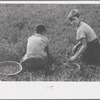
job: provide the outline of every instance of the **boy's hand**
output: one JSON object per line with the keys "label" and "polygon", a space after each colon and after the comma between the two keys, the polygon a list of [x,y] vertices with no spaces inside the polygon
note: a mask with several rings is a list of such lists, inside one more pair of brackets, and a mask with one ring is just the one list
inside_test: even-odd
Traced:
{"label": "boy's hand", "polygon": [[75,56],[73,56],[68,60],[70,63],[75,61],[77,57]]}

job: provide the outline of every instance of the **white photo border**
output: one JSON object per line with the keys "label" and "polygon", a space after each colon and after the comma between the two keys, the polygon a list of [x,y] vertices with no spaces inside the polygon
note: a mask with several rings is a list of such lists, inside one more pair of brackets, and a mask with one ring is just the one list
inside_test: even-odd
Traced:
{"label": "white photo border", "polygon": [[[0,82],[0,99],[100,99],[100,82]],[[100,4],[100,1],[0,1],[0,4]],[[52,86],[53,88],[50,87]]]}

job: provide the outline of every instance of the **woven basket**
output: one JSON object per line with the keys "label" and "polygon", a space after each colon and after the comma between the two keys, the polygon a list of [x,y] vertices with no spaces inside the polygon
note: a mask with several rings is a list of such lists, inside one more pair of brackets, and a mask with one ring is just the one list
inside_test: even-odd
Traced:
{"label": "woven basket", "polygon": [[14,75],[19,73],[22,69],[22,65],[20,63],[13,61],[4,61],[0,62],[0,74],[3,75]]}

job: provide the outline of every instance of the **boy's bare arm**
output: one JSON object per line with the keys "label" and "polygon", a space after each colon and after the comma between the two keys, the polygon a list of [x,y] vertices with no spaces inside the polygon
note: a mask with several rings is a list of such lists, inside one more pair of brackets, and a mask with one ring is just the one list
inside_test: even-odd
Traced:
{"label": "boy's bare arm", "polygon": [[[81,41],[82,44],[81,45],[82,45],[79,51],[75,54],[77,57],[82,53],[84,53],[82,52],[86,49],[87,45],[86,38],[82,38]],[[79,47],[80,45],[80,44],[78,45]]]}
{"label": "boy's bare arm", "polygon": [[49,46],[47,45],[45,49],[45,53],[46,51],[48,58],[50,55],[49,50]]}
{"label": "boy's bare arm", "polygon": [[82,45],[78,52],[73,56],[69,59],[69,62],[74,62],[77,58],[77,56],[78,58],[80,54],[82,54],[87,47],[87,45],[86,38],[82,38]]}
{"label": "boy's bare arm", "polygon": [[74,54],[75,54],[78,49],[82,44],[80,40],[74,47],[72,51]]}
{"label": "boy's bare arm", "polygon": [[77,49],[78,48],[82,45],[82,42],[80,40],[76,45]]}

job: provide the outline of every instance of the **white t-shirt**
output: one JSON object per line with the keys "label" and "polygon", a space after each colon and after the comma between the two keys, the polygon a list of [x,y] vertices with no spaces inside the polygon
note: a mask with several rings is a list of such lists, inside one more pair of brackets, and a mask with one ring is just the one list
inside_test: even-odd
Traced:
{"label": "white t-shirt", "polygon": [[95,33],[91,27],[87,24],[83,22],[80,22],[80,24],[78,28],[77,29],[77,33],[76,40],[79,40],[83,38],[86,38],[87,42],[90,42],[98,37],[96,35]]}
{"label": "white t-shirt", "polygon": [[23,59],[24,60],[34,57],[32,58],[43,58],[47,57],[47,54],[44,50],[47,45],[48,45],[49,41],[46,37],[40,34],[36,34],[28,38],[27,45],[27,51]]}

